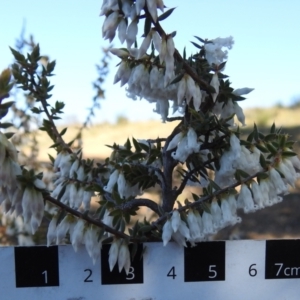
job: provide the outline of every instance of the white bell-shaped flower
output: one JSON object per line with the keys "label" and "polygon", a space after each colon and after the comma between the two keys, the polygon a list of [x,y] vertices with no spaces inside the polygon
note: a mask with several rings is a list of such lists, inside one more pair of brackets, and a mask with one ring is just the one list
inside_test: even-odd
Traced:
{"label": "white bell-shaped flower", "polygon": [[255,204],[254,203],[251,192],[247,186],[246,184],[242,184],[241,187],[240,193],[237,200],[238,202],[238,207],[243,209],[245,213],[248,213],[256,211],[258,208],[259,207]]}
{"label": "white bell-shaped flower", "polygon": [[86,223],[84,220],[80,219],[78,219],[74,227],[74,229],[71,236],[70,235],[70,240],[75,251],[76,252],[78,251],[78,247],[84,242],[84,231]]}
{"label": "white bell-shaped flower", "polygon": [[213,224],[213,218],[211,214],[204,211],[202,215],[203,231],[204,234],[211,234],[215,233],[215,230]]}
{"label": "white bell-shaped flower", "polygon": [[104,188],[105,191],[111,193],[113,188],[117,181],[119,176],[119,172],[116,168],[110,176],[109,180],[107,184]]}
{"label": "white bell-shaped flower", "polygon": [[275,168],[270,168],[269,173],[268,171],[270,180],[274,186],[277,192],[277,194],[286,193],[287,191],[287,187],[283,180],[282,179],[280,175],[276,170]]}
{"label": "white bell-shaped flower", "polygon": [[202,238],[201,232],[196,215],[195,215],[193,210],[189,210],[188,214],[187,215],[187,221],[190,232],[191,240],[196,240]]}
{"label": "white bell-shaped flower", "polygon": [[110,271],[112,271],[118,259],[119,250],[121,242],[121,240],[116,238],[115,238],[112,243],[110,247],[109,254],[109,265]]}
{"label": "white bell-shaped flower", "polygon": [[127,44],[127,48],[131,48],[132,44],[134,43],[138,32],[137,19],[134,19],[130,24],[127,29],[126,40]]}
{"label": "white bell-shaped flower", "polygon": [[219,88],[220,84],[218,76],[218,73],[214,73],[212,77],[212,79],[210,83],[211,86],[214,87],[215,91],[216,92],[212,94],[213,100],[215,102],[217,97],[219,93]]}
{"label": "white bell-shaped flower", "polygon": [[254,201],[257,205],[259,209],[264,208],[264,200],[260,185],[255,181],[254,180],[251,184],[251,188],[253,193],[253,197]]}
{"label": "white bell-shaped flower", "polygon": [[172,228],[174,232],[178,232],[176,231],[178,230],[181,223],[181,219],[180,214],[178,211],[179,210],[174,210],[172,214],[171,221]]}
{"label": "white bell-shaped flower", "polygon": [[173,232],[172,224],[170,220],[168,219],[165,223],[162,229],[162,236],[163,244],[165,247],[170,240],[172,236]]}
{"label": "white bell-shaped flower", "polygon": [[119,249],[118,258],[118,267],[120,273],[124,267],[125,272],[128,275],[131,263],[130,256],[130,252],[128,247],[128,243],[123,240],[123,241]]}

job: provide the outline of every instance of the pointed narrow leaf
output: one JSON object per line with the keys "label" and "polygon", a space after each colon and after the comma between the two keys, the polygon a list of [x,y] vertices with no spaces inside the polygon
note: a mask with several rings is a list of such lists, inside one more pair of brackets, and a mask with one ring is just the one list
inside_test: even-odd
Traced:
{"label": "pointed narrow leaf", "polygon": [[201,50],[202,48],[202,46],[201,46],[196,43],[192,41],[190,41],[195,47]]}
{"label": "pointed narrow leaf", "polygon": [[162,21],[163,20],[170,16],[175,9],[177,7],[173,7],[175,8],[172,8],[168,10],[164,13],[158,17],[158,21]]}

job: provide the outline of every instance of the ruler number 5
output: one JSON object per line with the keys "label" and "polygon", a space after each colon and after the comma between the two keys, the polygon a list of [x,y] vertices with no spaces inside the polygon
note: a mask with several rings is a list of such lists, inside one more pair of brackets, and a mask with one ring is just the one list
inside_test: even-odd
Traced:
{"label": "ruler number 5", "polygon": [[257,274],[257,270],[253,267],[257,265],[256,264],[252,264],[251,266],[250,264],[249,270],[249,274],[251,277],[255,277]]}
{"label": "ruler number 5", "polygon": [[211,278],[211,279],[216,277],[217,275],[217,271],[213,269],[214,267],[215,269],[216,265],[209,265],[209,273],[213,273],[212,274],[211,276],[207,276],[210,278]]}

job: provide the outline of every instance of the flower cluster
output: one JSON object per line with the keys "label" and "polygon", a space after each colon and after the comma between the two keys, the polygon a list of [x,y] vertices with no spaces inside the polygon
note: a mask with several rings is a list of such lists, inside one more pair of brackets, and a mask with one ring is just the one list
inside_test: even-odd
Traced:
{"label": "flower cluster", "polygon": [[16,217],[23,215],[25,224],[30,224],[32,234],[34,234],[40,225],[44,214],[44,202],[41,190],[44,190],[46,187],[42,180],[35,178],[32,183],[24,188],[21,183],[17,180],[17,176],[22,176],[22,171],[20,166],[18,163],[18,158],[17,151],[12,143],[8,140],[4,134],[0,132],[0,192],[0,202],[6,213],[14,213]]}
{"label": "flower cluster", "polygon": [[131,196],[135,196],[140,194],[140,189],[137,184],[133,185],[133,186],[128,182],[126,180],[123,172],[116,169],[109,175],[109,180],[107,184],[103,189],[107,192],[112,193],[114,187],[117,182],[118,190],[118,192],[121,198],[128,198]]}
{"label": "flower cluster", "polygon": [[[99,257],[102,244],[112,242],[109,251],[109,267],[111,271],[117,266],[119,271],[129,273],[131,261],[129,243],[161,238],[165,247],[171,239],[184,246],[202,241],[226,226],[240,222],[239,211],[249,213],[280,202],[298,177],[300,161],[292,150],[293,144],[274,124],[269,133],[261,133],[256,126],[246,139],[236,124],[236,119],[245,127],[245,116],[238,102],[254,89],[249,88],[233,89],[224,72],[228,51],[233,45],[233,37],[206,40],[196,37],[202,44],[191,43],[198,49],[187,59],[185,49],[181,54],[175,47],[176,32],[166,33],[160,22],[169,17],[174,9],[166,11],[162,0],[104,0],[100,15],[105,16],[102,30],[103,38],[112,41],[116,35],[126,48],[113,48],[109,51],[121,59],[113,82],[126,86],[127,95],[135,100],[139,97],[156,104],[155,112],[159,113],[164,121],[179,121],[169,136],[148,140],[127,139],[124,146],[112,144],[113,153],[102,163],[82,158],[81,150],[74,152],[72,142],[68,143],[62,137],[67,130],[57,131],[54,121],[62,111],[64,103],[58,102],[52,107],[48,101],[52,87],[48,78],[55,67],[53,62],[42,68],[37,68],[40,57],[38,45],[27,57],[12,48],[16,61],[12,68],[16,83],[40,103],[42,108],[33,107],[32,111],[38,114],[43,113],[47,116],[41,129],[48,133],[58,154],[52,161],[54,174],[53,185],[48,193],[42,179],[42,172],[37,175],[18,164],[16,149],[4,134],[0,132],[0,200],[5,212],[14,212],[16,216],[24,215],[24,227],[30,227],[33,234],[41,224],[45,209],[52,216],[47,233],[47,245],[71,243],[76,251],[84,245],[94,264]],[[1,104],[1,101],[8,96],[10,76],[6,76],[5,85],[0,74],[0,90],[5,88],[0,97],[0,109],[4,116],[13,102]],[[159,201],[147,198],[146,190],[154,187],[160,190]],[[196,187],[182,204],[179,200],[184,189],[192,183]],[[142,217],[135,212],[146,206],[153,213]],[[169,118],[170,104],[173,104],[173,112],[180,111],[181,117]],[[99,198],[97,211],[91,208],[91,199],[94,195]],[[142,39],[138,46],[137,36],[141,22],[144,22]],[[0,128],[7,128],[8,124],[0,122]]]}
{"label": "flower cluster", "polygon": [[124,267],[124,269],[127,275],[128,274],[131,264],[130,254],[128,246],[128,243],[124,240],[119,239],[115,238],[110,247],[109,254],[109,267],[111,272],[118,261],[118,269],[120,273]]}
{"label": "flower cluster", "polygon": [[72,245],[75,251],[77,252],[78,248],[84,245],[89,255],[92,258],[94,265],[99,257],[103,239],[99,239],[100,229],[92,225],[88,225],[84,220],[75,218],[72,214],[67,214],[59,224],[57,224],[58,220],[58,215],[54,215],[50,223],[48,228],[47,239],[47,245],[49,246],[54,243],[55,244],[64,244],[67,233],[69,233],[69,238]]}
{"label": "flower cluster", "polygon": [[60,201],[66,204],[75,209],[81,208],[81,204],[84,211],[89,210],[90,206],[90,202],[94,192],[85,190],[86,185],[92,180],[92,176],[91,172],[92,164],[85,161],[86,160],[81,160],[74,154],[67,153],[62,151],[58,154],[56,159],[54,163],[55,172],[54,177],[55,178],[54,185],[54,189],[51,195],[56,198],[61,195]]}
{"label": "flower cluster", "polygon": [[222,47],[223,48],[231,49],[234,43],[233,37],[231,36],[230,36],[226,38],[219,38],[221,37],[212,40],[208,43],[206,43],[204,47],[205,49],[205,57],[210,65],[214,64],[217,65],[221,64],[224,61],[228,58],[228,52],[227,50],[223,51]]}
{"label": "flower cluster", "polygon": [[180,132],[174,136],[174,137],[169,144],[166,151],[171,150],[177,148],[175,152],[172,153],[172,157],[177,160],[183,162],[185,162],[188,156],[192,153],[198,153],[201,145],[199,141],[198,143],[198,138],[196,133],[194,129],[190,126],[186,135],[183,134],[183,132]]}
{"label": "flower cluster", "polygon": [[201,215],[197,209],[189,209],[184,222],[178,210],[174,210],[170,219],[167,220],[164,225],[162,231],[162,239],[165,247],[171,238],[180,245],[186,247],[186,241],[190,242],[193,245],[198,242],[205,240],[210,235],[214,234],[219,230],[229,225],[233,225],[237,223],[241,222],[241,218],[237,216],[237,202],[233,193],[231,193],[220,199],[220,206],[217,200],[213,200],[208,211],[204,210]]}
{"label": "flower cluster", "polygon": [[21,186],[17,180],[17,175],[21,175],[22,171],[18,163],[17,151],[14,146],[1,131],[0,133],[0,192],[0,204],[1,202],[5,212],[15,212],[17,216],[23,213],[22,206],[22,190]]}

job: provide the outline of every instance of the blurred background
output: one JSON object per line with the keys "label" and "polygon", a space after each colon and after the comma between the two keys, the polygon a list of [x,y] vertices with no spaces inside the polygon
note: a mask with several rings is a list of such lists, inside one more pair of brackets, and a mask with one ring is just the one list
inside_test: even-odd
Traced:
{"label": "blurred background", "polygon": [[[34,41],[40,44],[41,53],[58,62],[51,82],[55,85],[52,99],[53,103],[57,100],[65,102],[65,115],[59,123],[61,127],[67,124],[69,129],[66,135],[67,140],[73,138],[80,127],[80,123],[85,122],[90,109],[100,95],[100,108],[96,109],[82,138],[85,156],[103,160],[111,152],[105,144],[124,143],[127,137],[133,136],[138,139],[165,137],[173,127],[173,123],[161,124],[160,115],[153,112],[154,106],[143,99],[134,101],[126,97],[125,89],[113,84],[113,80],[119,59],[104,53],[109,46],[122,47],[116,38],[111,45],[102,39],[101,29],[104,17],[99,17],[101,0],[72,1],[46,0],[11,0],[2,4],[0,12],[0,71],[9,66],[14,61],[8,47],[19,48],[22,38],[29,40],[30,35],[34,35]],[[189,1],[170,0],[164,2],[168,8],[177,7],[172,15],[161,24],[169,34],[176,29],[175,45],[181,53],[186,46],[187,55],[197,51],[189,41],[195,41],[194,35],[210,39],[221,37],[233,36],[235,41],[233,49],[229,51],[229,57],[225,72],[235,88],[249,87],[256,89],[247,96],[247,100],[240,103],[244,110],[248,126],[243,129],[246,135],[255,121],[263,130],[267,130],[275,120],[278,127],[282,126],[296,140],[300,140],[299,128],[300,100],[300,32],[298,26],[300,2],[296,0],[285,2],[279,0],[269,1],[254,0],[246,2],[237,0]],[[218,238],[261,238],[299,236],[300,223],[298,187],[297,186],[289,200],[254,215],[248,215],[238,229],[234,228],[229,229]],[[48,149],[52,142],[46,137],[38,134],[35,138],[39,145],[35,158],[44,163],[48,159],[48,153],[55,154]],[[298,152],[298,142],[295,147]],[[254,236],[248,233],[254,231]]]}

